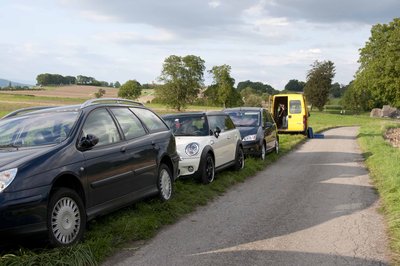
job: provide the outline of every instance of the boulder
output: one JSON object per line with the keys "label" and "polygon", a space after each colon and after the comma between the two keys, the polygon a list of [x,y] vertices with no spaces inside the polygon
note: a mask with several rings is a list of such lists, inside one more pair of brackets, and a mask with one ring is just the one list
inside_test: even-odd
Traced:
{"label": "boulder", "polygon": [[392,107],[389,105],[384,105],[382,109],[382,117],[396,117],[397,109],[397,108]]}
{"label": "boulder", "polygon": [[370,113],[370,117],[382,117],[382,109],[378,108],[373,108],[375,109],[372,109]]}

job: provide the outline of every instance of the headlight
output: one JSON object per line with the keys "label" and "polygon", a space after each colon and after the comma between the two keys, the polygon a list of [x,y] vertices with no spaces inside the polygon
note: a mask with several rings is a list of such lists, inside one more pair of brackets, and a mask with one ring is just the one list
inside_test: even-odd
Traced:
{"label": "headlight", "polygon": [[187,155],[192,156],[196,155],[199,151],[199,144],[197,143],[191,143],[186,146],[185,151]]}
{"label": "headlight", "polygon": [[12,168],[14,169],[10,169],[0,172],[0,193],[10,185],[10,184],[14,179],[17,173],[18,168]]}
{"label": "headlight", "polygon": [[243,141],[255,141],[257,136],[256,134],[252,135],[249,135],[243,138]]}

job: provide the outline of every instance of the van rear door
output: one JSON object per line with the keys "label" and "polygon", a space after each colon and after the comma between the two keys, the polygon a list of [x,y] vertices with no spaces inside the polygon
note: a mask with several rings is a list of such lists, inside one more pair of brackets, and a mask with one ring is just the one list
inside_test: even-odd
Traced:
{"label": "van rear door", "polygon": [[305,113],[304,102],[299,99],[291,99],[289,96],[289,101],[288,106],[289,104],[288,113],[288,130],[291,131],[300,131],[298,132],[304,131],[304,125],[303,120]]}

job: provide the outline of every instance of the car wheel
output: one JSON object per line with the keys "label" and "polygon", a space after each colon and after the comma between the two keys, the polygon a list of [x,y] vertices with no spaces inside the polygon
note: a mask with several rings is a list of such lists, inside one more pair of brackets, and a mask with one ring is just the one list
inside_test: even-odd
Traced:
{"label": "car wheel", "polygon": [[160,167],[158,178],[158,185],[159,195],[162,201],[166,201],[170,199],[172,195],[173,186],[172,185],[172,180],[170,170],[164,163]]}
{"label": "car wheel", "polygon": [[52,195],[49,202],[47,220],[49,239],[51,246],[58,247],[69,246],[79,241],[83,238],[86,222],[86,214],[82,200],[76,192],[67,188],[58,188]]}
{"label": "car wheel", "polygon": [[259,157],[261,160],[265,160],[266,152],[266,147],[265,143],[263,143],[261,148],[261,152],[259,156]]}
{"label": "car wheel", "polygon": [[201,180],[203,184],[209,184],[209,183],[213,182],[215,175],[215,165],[214,160],[211,154],[209,153],[207,153],[204,163],[202,164],[201,175]]}
{"label": "car wheel", "polygon": [[277,140],[275,140],[275,153],[278,154],[279,154],[279,141]]}
{"label": "car wheel", "polygon": [[244,168],[245,163],[244,156],[243,148],[239,146],[237,149],[235,163],[234,170],[238,171]]}

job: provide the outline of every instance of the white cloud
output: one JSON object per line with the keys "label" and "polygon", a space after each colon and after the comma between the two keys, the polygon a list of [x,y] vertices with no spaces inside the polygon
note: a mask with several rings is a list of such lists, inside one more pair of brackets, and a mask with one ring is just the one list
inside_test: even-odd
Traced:
{"label": "white cloud", "polygon": [[216,8],[220,6],[221,4],[221,2],[219,1],[214,1],[216,0],[208,2],[208,5],[213,8]]}
{"label": "white cloud", "polygon": [[80,12],[81,17],[96,22],[113,22],[117,20],[116,17],[108,15],[101,14],[94,11],[86,10]]}

